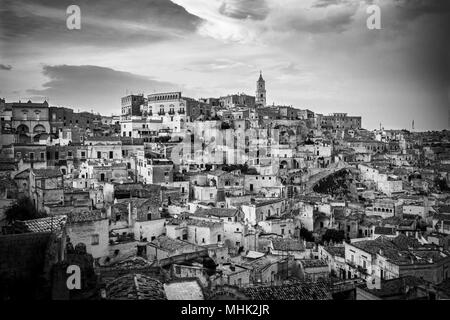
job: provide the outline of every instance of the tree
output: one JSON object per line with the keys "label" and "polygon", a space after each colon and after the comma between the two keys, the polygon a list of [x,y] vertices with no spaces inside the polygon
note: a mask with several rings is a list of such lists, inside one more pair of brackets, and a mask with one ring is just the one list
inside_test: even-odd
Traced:
{"label": "tree", "polygon": [[303,239],[308,242],[314,242],[314,237],[312,233],[312,232],[303,227],[301,227],[300,232],[300,238]]}
{"label": "tree", "polygon": [[343,230],[327,229],[325,233],[322,237],[322,242],[329,242],[331,241],[335,243],[341,243],[343,242],[345,238],[345,234]]}
{"label": "tree", "polygon": [[11,222],[15,220],[30,220],[44,217],[47,215],[43,212],[38,212],[30,198],[26,197],[22,197],[15,203],[7,209],[5,213],[7,221]]}

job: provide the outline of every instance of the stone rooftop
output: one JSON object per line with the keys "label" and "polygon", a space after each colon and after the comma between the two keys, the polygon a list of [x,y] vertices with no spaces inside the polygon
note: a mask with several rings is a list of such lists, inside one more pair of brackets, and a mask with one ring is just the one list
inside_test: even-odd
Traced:
{"label": "stone rooftop", "polygon": [[99,220],[106,219],[106,217],[102,212],[101,210],[84,210],[86,211],[74,212],[68,213],[68,222],[69,224],[74,223],[79,223],[95,221]]}
{"label": "stone rooftop", "polygon": [[63,215],[59,215],[57,216],[53,216],[36,219],[24,221],[15,221],[19,226],[30,232],[53,232],[62,230],[65,226],[67,221],[67,216]]}
{"label": "stone rooftop", "polygon": [[305,251],[305,248],[302,242],[294,239],[290,239],[274,238],[273,240],[272,238],[272,243],[274,250],[287,251]]}
{"label": "stone rooftop", "polygon": [[241,291],[251,300],[331,300],[331,294],[326,285],[320,282],[312,283],[314,282],[298,282],[300,283],[277,286],[258,286],[245,288]]}
{"label": "stone rooftop", "polygon": [[172,239],[166,236],[159,236],[150,243],[164,250],[171,251],[175,251],[184,247],[186,247],[190,246],[194,249],[196,248],[195,245],[191,244],[190,243],[175,239]]}
{"label": "stone rooftop", "polygon": [[197,215],[204,215],[209,216],[207,215],[218,217],[234,217],[240,214],[238,209],[220,208],[216,208],[206,209],[200,208],[195,211],[196,216]]}
{"label": "stone rooftop", "polygon": [[337,256],[343,258],[345,258],[345,247],[343,246],[327,246],[323,248],[333,256]]}
{"label": "stone rooftop", "polygon": [[145,275],[132,273],[120,277],[112,281],[106,285],[106,298],[110,300],[168,300],[163,285],[160,281]]}
{"label": "stone rooftop", "polygon": [[198,278],[187,278],[183,279],[178,279],[167,282],[164,284],[164,288],[166,296],[168,300],[205,300],[203,292],[202,287],[197,279]]}
{"label": "stone rooftop", "polygon": [[305,260],[300,260],[300,262],[305,269],[314,268],[328,267],[328,265],[326,261],[318,259],[307,259]]}
{"label": "stone rooftop", "polygon": [[36,177],[41,178],[53,178],[62,177],[62,174],[60,170],[58,169],[48,168],[44,168],[46,169],[33,169],[33,171]]}

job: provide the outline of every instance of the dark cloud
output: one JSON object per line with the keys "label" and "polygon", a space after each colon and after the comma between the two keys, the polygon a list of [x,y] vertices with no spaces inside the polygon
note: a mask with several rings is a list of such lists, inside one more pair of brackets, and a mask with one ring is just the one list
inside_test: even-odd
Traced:
{"label": "dark cloud", "polygon": [[49,98],[51,104],[59,104],[81,109],[88,110],[93,109],[97,112],[108,114],[112,112],[119,112],[120,108],[120,99],[126,92],[141,93],[149,93],[154,91],[169,91],[178,89],[179,86],[171,83],[159,81],[148,77],[127,72],[118,71],[110,68],[88,65],[77,66],[73,65],[43,66],[43,74],[50,80],[43,85],[43,89],[28,89],[27,93]]}
{"label": "dark cloud", "polygon": [[0,64],[0,70],[4,70],[8,71],[12,69],[12,67],[13,66],[9,65]]}
{"label": "dark cloud", "polygon": [[433,14],[445,14],[450,12],[450,1],[446,0],[394,0],[395,5],[400,13],[401,17],[408,19],[413,19],[424,15]]}
{"label": "dark cloud", "polygon": [[223,15],[233,18],[238,19],[242,19],[263,20],[268,16],[269,10],[268,6],[265,0],[224,0],[219,8],[219,12]]}
{"label": "dark cloud", "polygon": [[[30,41],[50,42],[60,44],[119,46],[158,41],[185,34],[194,32],[202,19],[189,13],[182,7],[168,0],[140,0],[132,1],[119,0],[115,1],[103,0],[92,1],[84,0],[44,0],[37,3],[32,0],[3,0],[0,10],[0,38],[8,44],[23,43]],[[77,4],[81,10],[81,30],[71,31],[66,28],[67,6]]]}

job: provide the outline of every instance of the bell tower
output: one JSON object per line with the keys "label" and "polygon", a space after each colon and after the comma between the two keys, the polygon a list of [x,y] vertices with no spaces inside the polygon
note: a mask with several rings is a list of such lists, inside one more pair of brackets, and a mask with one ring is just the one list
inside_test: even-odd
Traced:
{"label": "bell tower", "polygon": [[260,106],[265,107],[266,105],[266,96],[265,81],[262,77],[262,73],[260,70],[260,75],[258,81],[257,79],[256,88],[256,97],[255,101],[257,106]]}

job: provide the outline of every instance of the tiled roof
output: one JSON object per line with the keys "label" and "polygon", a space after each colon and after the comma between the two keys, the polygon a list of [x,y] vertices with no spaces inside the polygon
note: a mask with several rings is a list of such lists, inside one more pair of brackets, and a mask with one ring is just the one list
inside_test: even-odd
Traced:
{"label": "tiled roof", "polygon": [[208,221],[197,219],[187,219],[185,220],[188,225],[194,225],[198,227],[214,228],[219,227],[222,225],[222,222],[216,222]]}
{"label": "tiled roof", "polygon": [[397,247],[398,248],[402,250],[406,250],[410,248],[418,248],[420,245],[419,241],[417,239],[410,237],[407,236],[403,234],[399,234],[398,236],[392,239],[392,241]]}
{"label": "tiled roof", "polygon": [[143,184],[139,183],[124,183],[122,184],[115,184],[114,187],[115,191],[123,191],[123,190],[127,191],[139,189],[139,190],[144,189],[144,188]]}
{"label": "tiled roof", "polygon": [[104,219],[103,215],[101,211],[102,210],[85,210],[87,211],[77,212],[72,212],[68,214],[68,223],[76,223],[100,220]]}
{"label": "tiled roof", "polygon": [[149,267],[153,264],[152,263],[145,259],[141,257],[137,256],[132,256],[132,257],[110,264],[108,267],[120,269],[127,269],[142,268]]}
{"label": "tiled roof", "polygon": [[336,256],[344,258],[345,256],[345,247],[343,246],[328,246],[323,248],[329,253],[334,256]]}
{"label": "tiled roof", "polygon": [[57,216],[53,216],[36,219],[24,221],[17,221],[16,223],[23,225],[28,231],[33,232],[45,232],[58,231],[64,228],[67,220],[67,216],[63,215],[59,215]]}
{"label": "tiled roof", "polygon": [[284,199],[273,199],[269,200],[257,200],[255,204],[256,207],[260,207],[277,203],[284,201]]}
{"label": "tiled roof", "polygon": [[187,246],[191,246],[195,249],[195,246],[189,243],[180,240],[174,239],[172,239],[166,236],[160,236],[150,242],[153,244],[157,246],[162,249],[170,251],[175,251],[182,248]]}
{"label": "tiled roof", "polygon": [[196,210],[195,214],[204,215],[209,215],[219,217],[234,217],[238,215],[240,210],[236,209],[224,208],[214,208],[206,209],[200,208]]}
{"label": "tiled roof", "polygon": [[15,171],[17,167],[15,163],[0,163],[0,171]]}
{"label": "tiled roof", "polygon": [[396,249],[397,249],[393,243],[386,238],[382,236],[381,236],[374,240],[372,240],[358,241],[350,244],[360,249],[367,252],[375,255],[376,254],[381,250],[385,250],[389,248]]}
{"label": "tiled roof", "polygon": [[291,239],[282,239],[274,238],[273,240],[272,238],[272,243],[274,250],[293,251],[304,251],[305,249],[302,242],[297,240]]}
{"label": "tiled roof", "polygon": [[295,284],[276,286],[262,286],[250,287],[243,289],[243,293],[251,300],[331,300],[331,294],[326,285],[320,282],[313,283],[311,282],[304,282]]}
{"label": "tiled roof", "polygon": [[29,178],[30,170],[31,169],[25,169],[14,176],[14,179],[27,179]]}
{"label": "tiled roof", "polygon": [[308,259],[304,260],[300,260],[300,262],[304,268],[313,268],[324,267],[328,267],[328,265],[326,261],[318,259]]}
{"label": "tiled roof", "polygon": [[245,267],[249,267],[253,269],[254,271],[259,272],[274,264],[282,261],[284,257],[280,257],[266,255],[262,257],[251,261],[247,261],[242,264]]}
{"label": "tiled roof", "polygon": [[390,239],[381,236],[374,240],[361,241],[352,243],[352,245],[374,255],[375,254],[379,253],[393,263],[400,265],[422,264],[433,263],[441,259],[448,257],[449,253],[447,252],[442,252],[421,246],[417,239],[400,234],[396,238]]}
{"label": "tiled roof", "polygon": [[36,177],[51,178],[63,176],[60,170],[58,169],[48,168],[44,168],[46,169],[33,169],[33,173],[34,173]]}
{"label": "tiled roof", "polygon": [[433,250],[424,249],[426,250],[412,250],[411,252],[415,257],[416,263],[434,263],[442,260],[448,258],[449,254],[449,252],[447,251]]}
{"label": "tiled roof", "polygon": [[96,137],[86,137],[85,141],[119,141],[121,140],[120,137],[110,136],[98,136]]}
{"label": "tiled roof", "polygon": [[106,298],[112,300],[167,300],[163,285],[161,282],[148,276],[140,274],[128,274],[114,280],[107,284],[106,289]]}

